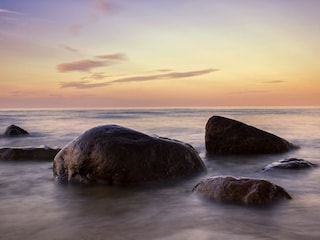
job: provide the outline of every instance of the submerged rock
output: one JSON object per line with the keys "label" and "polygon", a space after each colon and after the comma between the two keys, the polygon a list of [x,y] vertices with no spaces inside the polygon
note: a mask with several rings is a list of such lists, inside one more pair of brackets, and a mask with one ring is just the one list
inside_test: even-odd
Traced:
{"label": "submerged rock", "polygon": [[206,169],[205,165],[197,153],[191,145],[175,140],[158,137],[154,137],[123,127],[115,125],[106,125],[90,129],[74,140],[62,149],[55,157],[53,167],[54,176],[59,180],[86,183],[96,182],[103,183],[129,183],[169,179],[189,175]]}
{"label": "submerged rock", "polygon": [[285,189],[266,180],[259,179],[241,178],[237,178],[230,176],[219,176],[205,179],[200,182],[193,188],[193,192],[198,192],[216,201],[220,202],[240,204],[251,205],[267,205],[274,202],[278,200],[287,199],[292,199]]}
{"label": "submerged rock", "polygon": [[4,133],[4,136],[10,137],[15,136],[20,136],[29,135],[29,133],[25,130],[18,126],[14,125],[9,125],[11,126],[7,127]]}
{"label": "submerged rock", "polygon": [[223,117],[217,116],[212,116],[208,121],[206,125],[205,138],[205,143],[208,153],[216,153],[239,154],[255,154],[278,153],[289,151],[291,149],[295,147],[286,140],[275,135],[245,124],[241,122]]}
{"label": "submerged rock", "polygon": [[279,160],[278,162],[274,162],[268,165],[264,168],[261,170],[266,171],[274,169],[292,169],[296,170],[303,169],[314,168],[318,166],[319,165],[310,162],[303,159],[291,158],[287,159]]}
{"label": "submerged rock", "polygon": [[0,151],[0,160],[53,160],[55,155],[61,150],[59,149],[50,148],[46,147],[42,148],[43,147],[36,148],[32,147],[30,148],[1,148]]}

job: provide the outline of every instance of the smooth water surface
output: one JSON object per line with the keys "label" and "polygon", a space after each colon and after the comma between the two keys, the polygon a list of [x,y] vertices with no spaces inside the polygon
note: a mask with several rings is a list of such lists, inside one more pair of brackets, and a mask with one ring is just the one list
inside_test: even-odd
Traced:
{"label": "smooth water surface", "polygon": [[[177,139],[192,144],[197,150],[208,168],[207,172],[190,178],[158,183],[150,183],[133,186],[94,186],[62,185],[54,181],[52,173],[52,162],[44,161],[0,161],[0,239],[160,239],[320,239],[320,188],[318,184],[320,177],[320,168],[299,171],[291,170],[281,170],[262,172],[262,168],[271,162],[290,157],[303,158],[314,163],[320,164],[320,108],[288,108],[264,109],[226,108],[206,109],[110,109],[86,110],[0,110],[0,134],[9,125],[16,124],[30,132],[30,137],[6,138],[0,136],[0,147],[13,147],[38,146],[61,147],[91,127],[107,124],[116,124],[135,129],[151,135],[157,135]],[[214,115],[229,117],[263,129],[282,137],[299,146],[299,149],[283,154],[244,156],[233,155],[227,156],[210,156],[206,154],[204,142],[205,125],[208,119]],[[267,208],[256,208],[217,203],[201,197],[191,191],[194,186],[201,178],[218,175],[232,175],[238,177],[251,177],[267,179],[285,188],[292,195],[293,200],[283,202]]]}

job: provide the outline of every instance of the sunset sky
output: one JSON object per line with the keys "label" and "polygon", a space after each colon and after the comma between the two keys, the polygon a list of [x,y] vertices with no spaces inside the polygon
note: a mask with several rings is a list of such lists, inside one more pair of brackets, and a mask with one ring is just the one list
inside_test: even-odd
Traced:
{"label": "sunset sky", "polygon": [[314,0],[157,0],[0,0],[0,108],[71,107],[111,107],[240,106],[320,106],[320,1]]}

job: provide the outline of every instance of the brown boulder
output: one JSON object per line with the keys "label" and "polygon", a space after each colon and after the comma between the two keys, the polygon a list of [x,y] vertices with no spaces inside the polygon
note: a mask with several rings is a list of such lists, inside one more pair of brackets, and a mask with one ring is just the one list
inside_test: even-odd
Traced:
{"label": "brown boulder", "polygon": [[275,135],[245,124],[241,122],[223,117],[217,116],[212,116],[208,121],[206,125],[205,138],[205,143],[208,153],[217,153],[240,154],[254,154],[279,153],[288,151],[294,147],[293,145],[284,139],[279,137]]}
{"label": "brown boulder", "polygon": [[193,188],[193,192],[199,192],[212,199],[219,202],[234,203],[238,204],[253,205],[265,205],[269,204],[278,200],[287,199],[292,199],[290,195],[281,187],[270,182],[266,180],[259,179],[241,178],[237,178],[230,176],[220,176],[204,179]]}
{"label": "brown boulder", "polygon": [[129,183],[169,179],[189,175],[200,171],[204,171],[206,167],[196,151],[188,144],[175,140],[165,138],[153,137],[130,129],[115,125],[106,125],[90,129],[74,140],[62,149],[56,156],[54,160],[53,169],[54,175],[58,180],[85,183],[97,182],[102,183]]}
{"label": "brown boulder", "polygon": [[42,148],[35,148],[31,147],[33,148],[1,148],[0,151],[0,160],[53,160],[55,155],[59,152],[60,149],[55,149],[46,147]]}

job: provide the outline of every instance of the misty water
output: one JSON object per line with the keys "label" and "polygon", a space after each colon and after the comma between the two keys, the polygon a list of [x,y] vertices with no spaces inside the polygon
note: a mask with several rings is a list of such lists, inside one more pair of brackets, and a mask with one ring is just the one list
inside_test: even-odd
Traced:
{"label": "misty water", "polygon": [[[161,239],[320,239],[320,168],[301,170],[278,170],[262,172],[262,168],[271,163],[285,158],[296,157],[320,164],[320,108],[312,108],[184,108],[172,109],[120,109],[72,110],[0,110],[0,134],[8,125],[15,124],[29,131],[31,136],[26,137],[10,138],[0,137],[0,147],[37,147],[42,146],[61,147],[91,127],[108,124],[117,124],[150,134],[177,139],[192,144],[200,154],[208,169],[206,173],[171,181],[155,182],[129,186],[105,186],[62,185],[54,180],[52,172],[52,162],[39,159],[35,161],[0,161],[0,239]],[[258,155],[249,156],[243,155],[208,156],[205,149],[204,138],[206,122],[213,114],[232,118],[276,134],[301,147],[284,154]],[[293,198],[265,208],[249,207],[214,202],[191,192],[193,187],[202,178],[219,175],[230,175],[238,177],[250,177],[267,179],[285,188]]]}

